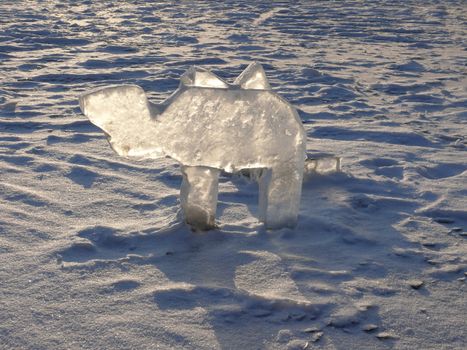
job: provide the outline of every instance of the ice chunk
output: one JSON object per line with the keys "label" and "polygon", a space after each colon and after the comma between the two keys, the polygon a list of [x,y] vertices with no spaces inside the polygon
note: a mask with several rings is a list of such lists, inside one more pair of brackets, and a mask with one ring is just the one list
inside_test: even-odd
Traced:
{"label": "ice chunk", "polygon": [[305,172],[307,175],[316,174],[325,174],[337,172],[340,172],[341,168],[341,157],[329,156],[328,157],[312,158],[307,158],[305,164]]}
{"label": "ice chunk", "polygon": [[218,171],[235,172],[245,169],[263,169],[258,177],[260,192],[260,218],[270,228],[293,227],[297,221],[304,168],[306,141],[305,131],[295,109],[285,100],[270,90],[264,71],[259,64],[253,63],[238,77],[234,84],[228,84],[210,72],[199,68],[191,68],[182,77],[180,86],[166,101],[157,105],[148,102],[143,90],[137,86],[125,85],[102,88],[80,96],[80,105],[83,112],[96,125],[105,131],[112,147],[118,154],[128,157],[147,158],[171,157],[182,164],[184,179],[181,191],[181,201],[186,221],[197,228],[204,229],[214,226],[215,211],[217,199],[217,185]]}

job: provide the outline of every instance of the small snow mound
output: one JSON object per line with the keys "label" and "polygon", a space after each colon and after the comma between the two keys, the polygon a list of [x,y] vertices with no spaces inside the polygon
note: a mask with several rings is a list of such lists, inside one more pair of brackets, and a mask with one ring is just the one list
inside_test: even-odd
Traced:
{"label": "small snow mound", "polygon": [[399,65],[395,65],[391,66],[392,69],[407,72],[424,72],[426,69],[423,65],[417,62],[417,61],[412,60],[404,64]]}
{"label": "small snow mound", "polygon": [[16,109],[17,103],[16,101],[12,101],[14,102],[9,102],[2,104],[0,104],[0,111],[8,113],[14,113]]}

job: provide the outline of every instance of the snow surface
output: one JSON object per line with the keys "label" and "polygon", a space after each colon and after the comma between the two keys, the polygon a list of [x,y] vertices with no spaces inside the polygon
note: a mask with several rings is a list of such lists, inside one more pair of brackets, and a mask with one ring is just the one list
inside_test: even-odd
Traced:
{"label": "snow surface", "polygon": [[[310,2],[182,2],[151,4],[145,2],[5,1],[0,2],[0,202],[0,349],[464,349],[466,341],[466,174],[466,1]],[[169,160],[135,162],[114,155],[101,132],[82,115],[76,102],[79,95],[97,86],[132,83],[143,87],[151,101],[164,101],[178,85],[178,77],[192,64],[203,66],[230,82],[253,60],[263,62],[272,88],[298,107],[308,135],[307,150],[311,158],[342,156],[342,173],[312,177],[304,184],[298,229],[267,232],[257,220],[257,186],[240,178],[220,177],[218,217],[220,229],[197,235],[180,223],[178,192],[182,179],[177,165]]]}

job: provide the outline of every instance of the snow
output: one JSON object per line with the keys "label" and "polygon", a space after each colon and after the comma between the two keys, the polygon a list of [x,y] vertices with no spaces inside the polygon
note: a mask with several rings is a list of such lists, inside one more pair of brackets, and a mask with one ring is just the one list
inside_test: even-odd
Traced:
{"label": "snow", "polygon": [[[1,1],[0,6],[0,246],[0,349],[465,349],[466,324],[466,151],[465,2],[389,2],[280,2],[189,2],[167,3],[123,2]],[[307,133],[307,153],[310,159],[342,159],[341,172],[306,171],[297,228],[267,231],[258,220],[258,186],[241,176],[220,173],[216,230],[195,234],[181,222],[179,192],[183,178],[176,162],[168,158],[138,161],[114,155],[101,131],[82,115],[77,102],[79,95],[97,87],[126,84],[140,86],[153,104],[165,101],[176,88],[182,75],[193,64],[211,71],[226,82],[233,82],[252,61],[262,62],[272,90],[296,106]],[[249,170],[252,179],[260,172]]]}
{"label": "snow", "polygon": [[148,101],[143,90],[137,86],[125,85],[105,87],[83,94],[79,99],[82,112],[107,135],[110,144],[118,155],[143,159],[155,159],[166,156],[178,161],[184,166],[181,199],[185,220],[195,229],[213,229],[217,202],[217,187],[219,171],[238,172],[247,169],[263,169],[259,182],[259,218],[271,229],[296,226],[299,209],[304,166],[306,143],[305,132],[296,110],[286,101],[270,90],[264,70],[260,64],[252,63],[238,77],[232,85],[227,84],[208,70],[192,67],[182,76],[179,88],[166,100],[159,104],[154,104]]}

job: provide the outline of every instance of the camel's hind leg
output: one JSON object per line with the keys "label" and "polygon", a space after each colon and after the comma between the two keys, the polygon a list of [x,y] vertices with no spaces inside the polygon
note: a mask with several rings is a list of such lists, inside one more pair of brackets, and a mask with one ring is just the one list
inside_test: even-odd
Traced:
{"label": "camel's hind leg", "polygon": [[298,215],[300,207],[300,200],[302,187],[303,171],[303,167],[282,166],[271,169],[265,170],[259,180],[259,217],[265,224],[268,229],[277,229],[285,227],[295,227],[297,222]]}
{"label": "camel's hind leg", "polygon": [[181,204],[184,214],[186,222],[191,225],[194,229],[201,230],[208,230],[215,227],[215,221],[218,193],[218,181],[220,170],[208,167],[194,166],[182,166],[183,180],[180,191]]}

